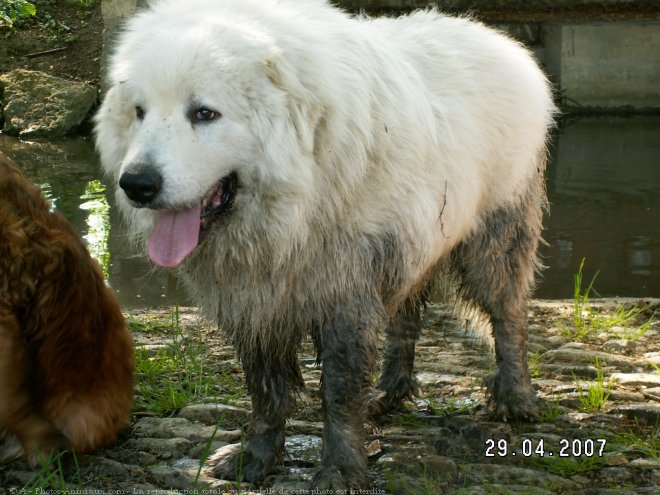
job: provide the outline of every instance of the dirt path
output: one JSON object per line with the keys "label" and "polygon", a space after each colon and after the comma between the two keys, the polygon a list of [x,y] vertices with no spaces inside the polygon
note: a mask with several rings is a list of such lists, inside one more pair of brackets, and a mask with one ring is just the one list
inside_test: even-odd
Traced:
{"label": "dirt path", "polygon": [[[660,305],[659,301],[645,301],[646,309],[624,324],[615,309],[630,302],[607,301],[591,305],[580,342],[567,335],[575,332],[571,303],[535,302],[530,311],[531,331],[529,356],[535,385],[548,407],[541,422],[502,424],[491,419],[480,382],[495,366],[487,348],[454,322],[443,330],[450,316],[441,306],[430,306],[426,312],[424,334],[418,345],[416,368],[423,395],[404,412],[387,416],[368,427],[369,467],[373,482],[369,494],[576,494],[658,494],[660,483],[660,325],[649,317]],[[318,380],[320,375],[310,344],[305,344],[300,356],[307,387],[299,400],[299,413],[288,422],[286,465],[258,486],[213,479],[201,460],[216,448],[239,441],[249,415],[249,404],[232,348],[225,345],[217,330],[199,324],[195,311],[181,309],[177,326],[167,311],[134,312],[128,316],[136,336],[138,372],[137,402],[131,423],[113,448],[76,458],[78,465],[67,463],[50,482],[44,481],[44,473],[32,473],[21,460],[0,468],[0,494],[29,493],[113,493],[137,494],[190,493],[307,493],[307,483],[319,460],[321,431]],[[599,405],[599,391],[609,396]]]}

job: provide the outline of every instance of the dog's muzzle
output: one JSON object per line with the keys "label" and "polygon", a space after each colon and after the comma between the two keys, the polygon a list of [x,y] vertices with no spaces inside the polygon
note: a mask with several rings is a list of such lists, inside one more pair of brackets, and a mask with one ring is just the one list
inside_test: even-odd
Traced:
{"label": "dog's muzzle", "polygon": [[141,207],[148,206],[158,195],[162,187],[162,177],[158,171],[151,166],[139,168],[137,172],[126,172],[122,174],[119,181],[119,185],[124,191],[128,198],[134,202],[137,207]]}

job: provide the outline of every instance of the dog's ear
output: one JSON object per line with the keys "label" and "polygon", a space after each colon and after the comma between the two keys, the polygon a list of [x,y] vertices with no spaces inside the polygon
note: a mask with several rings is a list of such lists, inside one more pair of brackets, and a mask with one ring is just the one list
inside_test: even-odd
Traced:
{"label": "dog's ear", "polygon": [[108,90],[98,111],[94,118],[95,124],[94,130],[96,146],[100,156],[102,165],[106,172],[112,175],[118,175],[120,165],[126,152],[126,147],[130,140],[129,135],[132,119],[132,106],[122,94],[121,83],[114,85]]}
{"label": "dog's ear", "polygon": [[272,84],[284,92],[287,96],[288,100],[287,104],[290,116],[295,128],[298,139],[303,149],[313,153],[315,132],[322,115],[322,106],[313,92],[309,90],[304,81],[304,75],[297,71],[289,61],[281,53],[265,61],[266,73]]}

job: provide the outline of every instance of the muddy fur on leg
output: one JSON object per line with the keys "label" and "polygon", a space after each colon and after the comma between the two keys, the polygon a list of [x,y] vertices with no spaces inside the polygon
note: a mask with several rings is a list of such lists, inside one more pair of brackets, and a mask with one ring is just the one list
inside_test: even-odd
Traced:
{"label": "muddy fur on leg", "polygon": [[227,446],[217,451],[209,458],[208,463],[213,466],[213,474],[222,479],[241,480],[252,482],[262,479],[281,463],[284,454],[285,426],[286,418],[295,410],[295,392],[304,386],[303,380],[296,356],[297,345],[289,346],[289,350],[281,355],[266,355],[260,352],[254,354],[242,346],[237,346],[246,376],[247,385],[252,401],[252,412],[245,444]]}
{"label": "muddy fur on leg", "polygon": [[337,306],[326,317],[323,327],[313,334],[318,353],[318,359],[323,368],[321,382],[322,408],[324,422],[322,459],[321,464],[312,482],[312,488],[320,490],[337,490],[356,489],[366,486],[366,453],[363,446],[366,439],[364,424],[366,420],[370,399],[373,395],[370,379],[376,356],[376,333],[382,325],[384,309],[376,295],[366,296],[361,294]]}
{"label": "muddy fur on leg", "polygon": [[419,394],[419,384],[413,374],[413,367],[415,355],[415,346],[421,332],[420,302],[419,298],[412,298],[406,301],[389,323],[386,329],[386,346],[384,352],[382,371],[377,387],[382,393],[370,403],[369,412],[370,416],[375,417],[400,408],[405,399],[410,399]]}
{"label": "muddy fur on leg", "polygon": [[533,390],[527,360],[527,301],[534,284],[534,276],[541,266],[537,256],[537,248],[541,238],[543,209],[546,204],[546,198],[543,177],[540,171],[537,176],[519,202],[510,207],[498,209],[487,215],[480,230],[469,239],[459,245],[452,253],[451,261],[459,283],[459,295],[468,306],[474,306],[487,316],[490,322],[495,343],[497,371],[486,379],[486,385],[497,416],[503,419],[535,419],[539,413],[536,396]]}

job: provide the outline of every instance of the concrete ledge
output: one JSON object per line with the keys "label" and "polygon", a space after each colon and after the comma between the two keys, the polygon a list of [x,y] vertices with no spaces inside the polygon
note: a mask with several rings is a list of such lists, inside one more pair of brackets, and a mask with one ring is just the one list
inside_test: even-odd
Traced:
{"label": "concrete ledge", "polygon": [[548,24],[543,26],[543,35],[545,50],[545,63],[552,78],[560,89],[562,102],[567,108],[585,108],[618,109],[629,107],[641,109],[660,108],[660,22],[611,23],[579,24]]}
{"label": "concrete ledge", "polygon": [[637,1],[633,0],[434,0],[333,0],[334,3],[352,11],[362,9],[367,10],[405,10],[413,8],[419,8],[434,4],[444,9],[460,10],[491,9],[505,9],[512,8],[528,10],[554,8],[573,8],[585,6],[635,6],[639,5],[660,7],[660,0]]}

